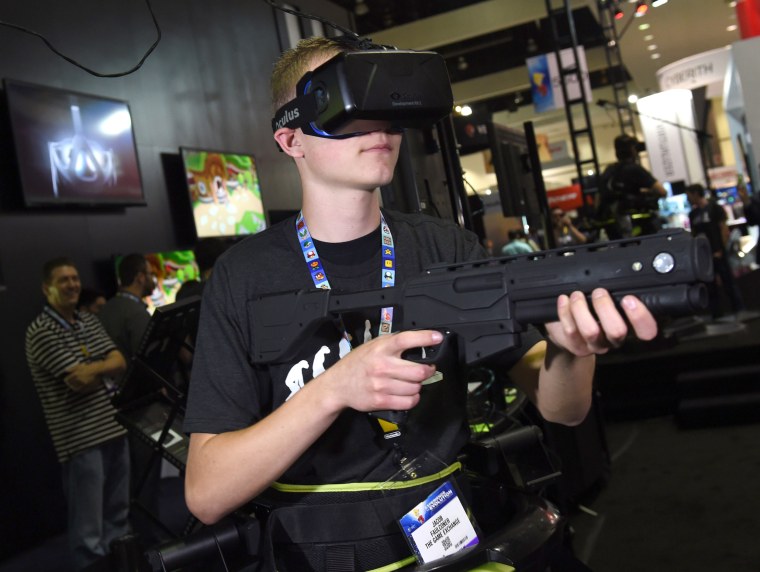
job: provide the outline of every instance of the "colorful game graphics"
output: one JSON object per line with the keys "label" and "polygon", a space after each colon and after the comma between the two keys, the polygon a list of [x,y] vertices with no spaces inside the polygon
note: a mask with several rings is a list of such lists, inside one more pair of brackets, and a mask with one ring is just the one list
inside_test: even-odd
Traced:
{"label": "colorful game graphics", "polygon": [[188,189],[191,201],[197,237],[234,236],[258,233],[266,227],[266,222],[254,157],[247,155],[215,152],[200,150],[182,149],[182,154]]}

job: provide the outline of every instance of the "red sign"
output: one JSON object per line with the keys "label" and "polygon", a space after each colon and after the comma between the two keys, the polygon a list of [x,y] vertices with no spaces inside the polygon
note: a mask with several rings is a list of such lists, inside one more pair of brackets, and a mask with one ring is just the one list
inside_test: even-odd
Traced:
{"label": "red sign", "polygon": [[569,186],[553,189],[547,189],[547,195],[548,205],[550,209],[559,208],[566,212],[572,210],[582,207],[583,202],[581,186],[577,183]]}

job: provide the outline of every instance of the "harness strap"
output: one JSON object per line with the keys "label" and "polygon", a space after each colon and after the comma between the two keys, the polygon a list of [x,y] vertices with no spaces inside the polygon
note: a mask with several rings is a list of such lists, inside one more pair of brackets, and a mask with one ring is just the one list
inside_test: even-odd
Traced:
{"label": "harness strap", "polygon": [[271,572],[277,569],[282,572],[316,568],[328,572],[351,572],[364,569],[394,570],[413,562],[414,558],[396,520],[440,484],[440,478],[413,488],[392,490],[392,493],[346,502],[281,505],[273,509],[267,518],[261,551],[265,564],[263,570]]}

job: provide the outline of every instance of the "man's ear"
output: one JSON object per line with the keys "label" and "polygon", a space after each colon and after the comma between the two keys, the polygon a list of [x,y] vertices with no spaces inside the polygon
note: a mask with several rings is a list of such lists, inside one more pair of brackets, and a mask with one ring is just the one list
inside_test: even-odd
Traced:
{"label": "man's ear", "polygon": [[59,295],[58,290],[55,285],[51,284],[47,284],[43,282],[42,287],[42,291],[45,298],[49,303],[54,303],[58,301]]}
{"label": "man's ear", "polygon": [[300,158],[304,156],[304,153],[301,144],[302,133],[294,129],[286,127],[283,127],[274,132],[274,138],[283,152],[294,158]]}

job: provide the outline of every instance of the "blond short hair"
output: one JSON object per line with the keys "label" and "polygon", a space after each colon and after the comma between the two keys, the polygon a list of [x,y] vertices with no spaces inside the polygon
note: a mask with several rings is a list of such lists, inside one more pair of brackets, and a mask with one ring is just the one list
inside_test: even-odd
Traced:
{"label": "blond short hair", "polygon": [[303,39],[293,48],[283,52],[274,65],[271,77],[271,94],[273,113],[283,105],[294,99],[296,95],[295,90],[297,83],[306,72],[330,59],[341,52],[350,51],[347,47],[333,40],[323,37],[311,37]]}

